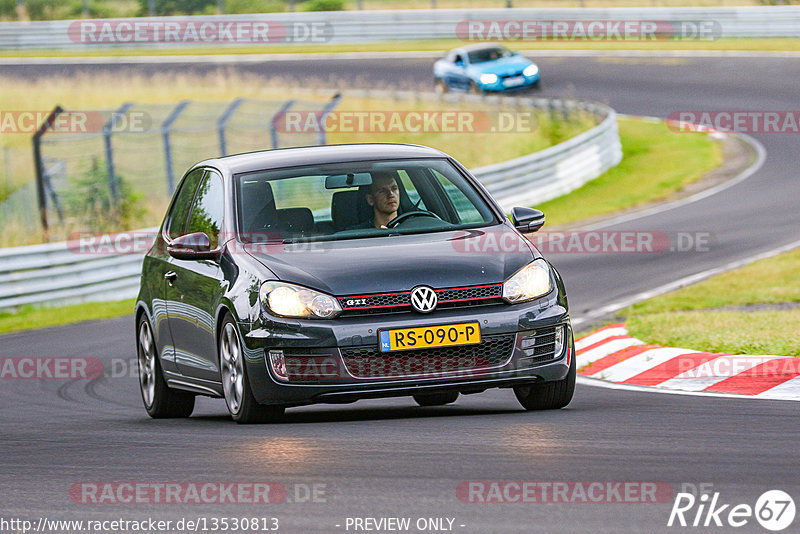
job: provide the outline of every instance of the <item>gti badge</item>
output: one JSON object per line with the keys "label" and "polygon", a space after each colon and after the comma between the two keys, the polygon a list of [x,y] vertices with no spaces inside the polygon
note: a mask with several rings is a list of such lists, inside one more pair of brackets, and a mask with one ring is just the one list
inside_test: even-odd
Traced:
{"label": "gti badge", "polygon": [[436,308],[438,302],[438,298],[434,290],[427,286],[416,286],[410,293],[412,307],[418,312],[423,313],[428,313],[432,311]]}

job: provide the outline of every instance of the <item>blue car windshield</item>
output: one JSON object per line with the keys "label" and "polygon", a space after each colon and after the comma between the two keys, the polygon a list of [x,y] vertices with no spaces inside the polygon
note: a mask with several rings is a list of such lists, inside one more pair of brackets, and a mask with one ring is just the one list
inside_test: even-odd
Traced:
{"label": "blue car windshield", "polygon": [[473,64],[482,63],[512,56],[512,52],[503,47],[492,47],[490,48],[481,49],[468,52],[469,63]]}
{"label": "blue car windshield", "polygon": [[445,158],[428,158],[326,164],[249,172],[235,176],[240,239],[245,242],[331,240],[386,236],[401,233],[421,233],[479,227],[498,222],[493,211],[472,184]]}

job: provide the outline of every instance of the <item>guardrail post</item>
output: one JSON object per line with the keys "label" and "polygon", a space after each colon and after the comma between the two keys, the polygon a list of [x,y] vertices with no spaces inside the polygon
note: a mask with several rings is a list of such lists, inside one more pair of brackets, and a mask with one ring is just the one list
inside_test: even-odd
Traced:
{"label": "guardrail post", "polygon": [[271,145],[273,149],[277,149],[279,146],[279,140],[278,133],[276,125],[283,117],[286,113],[289,108],[295,103],[295,100],[289,100],[283,104],[273,118],[270,124]]}
{"label": "guardrail post", "polygon": [[175,182],[172,162],[172,158],[170,140],[170,128],[190,102],[188,99],[179,103],[173,110],[161,126],[161,131],[164,147],[168,190],[169,194],[174,193],[175,187]]}
{"label": "guardrail post", "polygon": [[227,156],[227,147],[226,143],[225,130],[227,123],[234,113],[244,100],[243,98],[237,98],[230,103],[218,120],[217,125],[218,134],[220,149],[220,156]]}
{"label": "guardrail post", "polygon": [[113,152],[111,140],[111,136],[120,116],[123,116],[133,105],[133,103],[125,103],[119,109],[112,113],[108,121],[104,124],[103,129],[104,144],[109,187],[113,203],[116,205],[118,201],[118,190],[113,156]]}
{"label": "guardrail post", "polygon": [[57,116],[63,112],[63,108],[58,104],[50,113],[43,123],[39,127],[32,139],[33,145],[33,152],[36,175],[36,184],[39,209],[44,241],[49,241],[49,232],[46,196],[44,180],[44,165],[41,154],[41,138],[46,132],[48,128],[52,127]]}
{"label": "guardrail post", "polygon": [[342,97],[341,93],[336,93],[332,98],[323,108],[322,112],[320,116],[319,124],[321,125],[321,129],[318,133],[317,144],[320,145],[326,145],[326,132],[324,128],[325,120],[326,118],[340,101]]}

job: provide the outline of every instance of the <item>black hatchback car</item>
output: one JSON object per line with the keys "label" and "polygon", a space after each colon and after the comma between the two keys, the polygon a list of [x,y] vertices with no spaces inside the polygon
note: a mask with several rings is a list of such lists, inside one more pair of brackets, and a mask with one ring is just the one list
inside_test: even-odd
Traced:
{"label": "black hatchback car", "polygon": [[224,398],[234,420],[243,423],[277,420],[287,407],[319,403],[347,403],[366,398],[412,396],[420,406],[451,404],[461,394],[479,393],[489,388],[512,388],[523,407],[530,410],[563,408],[571,401],[575,385],[576,367],[566,294],[560,275],[522,234],[540,229],[545,217],[540,211],[515,207],[510,220],[477,180],[454,159],[435,149],[410,145],[366,144],[283,149],[224,157],[200,162],[187,172],[178,187],[156,239],[145,258],[135,317],[140,385],[145,408],[152,417],[186,417],[192,413],[196,394]]}

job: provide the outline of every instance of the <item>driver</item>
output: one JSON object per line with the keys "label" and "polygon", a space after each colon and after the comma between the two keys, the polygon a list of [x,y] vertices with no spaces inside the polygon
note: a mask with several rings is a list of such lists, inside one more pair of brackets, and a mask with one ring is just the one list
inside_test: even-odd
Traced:
{"label": "driver", "polygon": [[373,173],[371,186],[365,196],[368,204],[373,208],[373,217],[368,221],[357,226],[357,228],[387,228],[387,223],[398,217],[398,212],[400,196],[399,189],[396,179],[392,174],[383,174]]}

